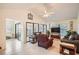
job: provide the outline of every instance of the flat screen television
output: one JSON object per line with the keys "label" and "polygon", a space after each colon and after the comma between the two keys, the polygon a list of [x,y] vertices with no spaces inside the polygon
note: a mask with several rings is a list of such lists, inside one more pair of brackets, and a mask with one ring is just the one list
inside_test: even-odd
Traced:
{"label": "flat screen television", "polygon": [[60,27],[53,27],[55,28],[51,28],[51,32],[55,32],[60,33]]}

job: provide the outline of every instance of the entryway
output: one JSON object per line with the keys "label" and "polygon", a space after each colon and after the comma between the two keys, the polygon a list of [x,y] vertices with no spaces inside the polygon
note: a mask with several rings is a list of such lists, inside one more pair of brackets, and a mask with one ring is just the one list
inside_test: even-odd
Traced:
{"label": "entryway", "polygon": [[[11,54],[10,52],[15,50],[16,51],[17,49],[17,53],[19,51],[22,46],[21,42],[22,44],[22,38],[21,40],[22,34],[22,30],[21,32],[22,29],[21,22],[14,19],[8,18],[6,18],[6,48],[5,53],[8,54],[8,53]],[[15,52],[14,51],[14,53],[15,53]]]}

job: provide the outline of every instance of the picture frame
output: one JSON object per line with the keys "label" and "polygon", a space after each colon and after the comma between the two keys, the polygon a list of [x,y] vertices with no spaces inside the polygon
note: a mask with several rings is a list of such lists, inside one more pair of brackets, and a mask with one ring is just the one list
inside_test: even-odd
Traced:
{"label": "picture frame", "polygon": [[33,15],[30,13],[28,13],[28,18],[29,20],[33,20]]}

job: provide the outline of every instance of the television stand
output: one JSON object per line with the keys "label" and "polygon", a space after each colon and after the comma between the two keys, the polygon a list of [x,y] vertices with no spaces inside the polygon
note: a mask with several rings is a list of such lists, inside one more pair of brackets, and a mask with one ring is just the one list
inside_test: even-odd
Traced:
{"label": "television stand", "polygon": [[60,33],[51,33],[51,37],[55,38],[60,39]]}

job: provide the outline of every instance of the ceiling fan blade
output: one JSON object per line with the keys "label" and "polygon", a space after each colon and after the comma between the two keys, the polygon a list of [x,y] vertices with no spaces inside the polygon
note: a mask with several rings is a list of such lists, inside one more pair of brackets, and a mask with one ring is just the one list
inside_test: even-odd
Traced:
{"label": "ceiling fan blade", "polygon": [[54,14],[54,12],[50,12],[47,14],[51,14],[49,15]]}
{"label": "ceiling fan blade", "polygon": [[44,13],[43,17],[47,17],[55,13],[53,12],[47,12],[45,9],[45,15]]}
{"label": "ceiling fan blade", "polygon": [[42,16],[44,17],[48,17],[50,15],[46,14],[44,15]]}

